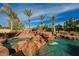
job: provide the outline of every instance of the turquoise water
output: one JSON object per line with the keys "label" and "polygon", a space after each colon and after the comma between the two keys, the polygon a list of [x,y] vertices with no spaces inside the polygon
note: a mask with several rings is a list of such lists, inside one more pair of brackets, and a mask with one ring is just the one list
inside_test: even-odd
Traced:
{"label": "turquoise water", "polygon": [[52,40],[50,44],[46,45],[40,49],[39,54],[39,56],[79,56],[79,40],[69,40],[61,38],[57,39]]}

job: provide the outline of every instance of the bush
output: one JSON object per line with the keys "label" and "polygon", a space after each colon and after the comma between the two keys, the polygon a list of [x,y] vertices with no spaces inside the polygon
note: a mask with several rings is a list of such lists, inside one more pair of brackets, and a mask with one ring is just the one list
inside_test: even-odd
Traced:
{"label": "bush", "polygon": [[54,30],[46,25],[44,25],[43,27],[43,31],[44,30],[51,32],[50,31],[52,32]]}
{"label": "bush", "polygon": [[46,31],[53,31],[53,29],[51,28],[47,28]]}

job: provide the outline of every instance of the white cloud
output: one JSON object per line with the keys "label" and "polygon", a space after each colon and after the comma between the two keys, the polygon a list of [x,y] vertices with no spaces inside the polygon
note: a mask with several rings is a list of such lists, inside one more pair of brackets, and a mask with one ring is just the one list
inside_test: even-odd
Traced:
{"label": "white cloud", "polygon": [[55,7],[53,8],[44,9],[40,9],[40,10],[35,12],[35,13],[31,18],[39,16],[43,14],[50,14],[54,15],[57,14],[68,11],[73,10],[79,8],[79,4],[69,4],[71,5],[67,5],[63,6],[65,5],[59,6],[56,8]]}
{"label": "white cloud", "polygon": [[36,20],[34,21],[35,20],[31,21],[31,23],[34,22],[40,22],[40,20]]}

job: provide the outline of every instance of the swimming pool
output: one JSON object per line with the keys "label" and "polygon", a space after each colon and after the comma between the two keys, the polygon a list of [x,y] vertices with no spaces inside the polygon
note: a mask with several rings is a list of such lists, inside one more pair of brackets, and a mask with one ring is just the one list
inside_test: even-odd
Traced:
{"label": "swimming pool", "polygon": [[52,40],[49,44],[42,47],[39,52],[39,56],[79,56],[79,40],[70,40],[62,38],[60,38]]}

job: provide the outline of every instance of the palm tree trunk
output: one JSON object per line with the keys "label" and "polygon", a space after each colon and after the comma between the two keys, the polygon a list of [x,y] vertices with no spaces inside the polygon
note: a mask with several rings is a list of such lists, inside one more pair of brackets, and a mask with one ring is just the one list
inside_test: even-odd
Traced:
{"label": "palm tree trunk", "polygon": [[41,26],[43,26],[43,22],[41,20]]}
{"label": "palm tree trunk", "polygon": [[[55,24],[54,24],[53,23],[54,34],[56,34]],[[55,20],[54,22],[55,23]]]}
{"label": "palm tree trunk", "polygon": [[28,18],[28,22],[29,28],[30,30],[30,18]]}
{"label": "palm tree trunk", "polygon": [[11,19],[11,23],[10,27],[11,25],[11,30],[13,30],[13,23]]}
{"label": "palm tree trunk", "polygon": [[55,25],[54,23],[54,34],[56,34]]}

